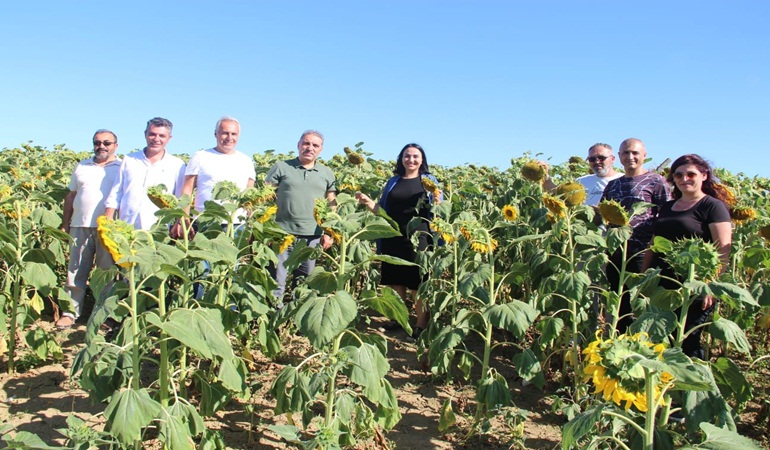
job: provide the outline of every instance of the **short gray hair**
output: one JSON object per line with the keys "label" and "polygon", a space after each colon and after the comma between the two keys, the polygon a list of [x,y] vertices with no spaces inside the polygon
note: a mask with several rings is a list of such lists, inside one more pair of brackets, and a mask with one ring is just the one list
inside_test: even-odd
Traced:
{"label": "short gray hair", "polygon": [[154,118],[149,120],[146,127],[145,132],[147,132],[151,126],[158,127],[165,127],[171,132],[173,128],[173,125],[171,121],[167,119],[159,117]]}
{"label": "short gray hair", "polygon": [[307,130],[302,133],[302,134],[300,138],[300,142],[306,135],[314,135],[318,137],[322,140],[322,144],[324,140],[324,137],[322,133],[316,130]]}
{"label": "short gray hair", "polygon": [[216,122],[215,131],[215,132],[218,131],[220,126],[222,122],[233,122],[237,124],[239,129],[240,127],[239,121],[235,118],[231,116],[223,116]]}
{"label": "short gray hair", "polygon": [[92,140],[95,139],[97,134],[106,133],[108,133],[112,135],[115,143],[116,142],[117,144],[118,139],[115,133],[110,130],[106,129],[100,129],[96,130],[92,138]]}
{"label": "short gray hair", "polygon": [[594,150],[602,147],[608,149],[611,153],[613,149],[612,148],[609,144],[603,143],[595,143],[597,144],[592,145],[588,150],[589,153]]}

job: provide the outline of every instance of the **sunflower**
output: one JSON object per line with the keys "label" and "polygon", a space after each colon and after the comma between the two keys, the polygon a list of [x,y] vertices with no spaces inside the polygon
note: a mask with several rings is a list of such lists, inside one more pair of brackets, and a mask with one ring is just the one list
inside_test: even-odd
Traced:
{"label": "sunflower", "polygon": [[279,247],[278,252],[279,254],[283,253],[293,244],[295,240],[295,236],[290,234],[289,234],[284,237],[284,239]]}
{"label": "sunflower", "polygon": [[566,217],[567,207],[564,201],[545,192],[542,197],[543,202],[545,207],[557,218],[562,218]]}
{"label": "sunflower", "polygon": [[574,181],[570,181],[559,185],[556,189],[556,194],[563,199],[566,206],[571,208],[581,204],[586,200],[586,194],[585,187],[580,183]]}
{"label": "sunflower", "polygon": [[254,186],[248,188],[241,193],[238,200],[239,207],[249,210],[254,210],[257,206],[275,199],[275,185],[265,183],[258,187]]}
{"label": "sunflower", "polygon": [[545,168],[536,161],[529,161],[523,165],[521,169],[521,173],[522,177],[528,180],[535,182],[542,182],[546,177],[546,172]]}
{"label": "sunflower", "polygon": [[324,232],[333,238],[334,242],[339,244],[342,240],[342,236],[337,232],[331,228],[326,227],[328,228],[323,228]]}
{"label": "sunflower", "polygon": [[276,213],[277,211],[277,206],[275,205],[271,205],[273,206],[268,207],[266,211],[259,217],[255,220],[260,223],[264,223],[271,219]]}
{"label": "sunflower", "polygon": [[[10,219],[16,220],[16,219],[28,217],[31,213],[30,209],[26,205],[22,206],[18,200],[11,203],[6,203],[0,206],[0,212]],[[19,202],[18,211],[16,205],[17,203]]]}
{"label": "sunflower", "polygon": [[12,190],[10,186],[6,185],[3,185],[0,189],[0,199],[4,199],[8,197],[12,194]]}
{"label": "sunflower", "polygon": [[519,211],[515,206],[511,205],[504,205],[501,211],[503,216],[506,221],[514,221],[518,219],[519,215]]}
{"label": "sunflower", "polygon": [[612,225],[621,226],[625,226],[629,224],[629,217],[627,212],[620,203],[614,200],[604,200],[598,206],[599,212],[604,221]]}
{"label": "sunflower", "polygon": [[[124,250],[128,250],[135,231],[134,227],[121,220],[110,220],[105,216],[99,216],[97,219],[97,233],[100,242],[103,246],[110,254],[116,263],[129,254]],[[131,262],[117,263],[122,267],[129,268],[135,264]]]}
{"label": "sunflower", "polygon": [[752,221],[757,218],[757,211],[753,208],[746,206],[736,206],[730,209],[730,214],[733,222],[737,224],[741,224]]}
{"label": "sunflower", "polygon": [[465,222],[460,227],[460,233],[470,244],[472,250],[478,253],[492,253],[498,246],[498,241],[490,236],[488,231],[479,224],[475,222]]}
{"label": "sunflower", "polygon": [[430,223],[430,227],[431,231],[439,233],[442,239],[448,244],[454,243],[457,239],[453,232],[452,226],[447,222],[443,219],[439,217],[434,217]]}
{"label": "sunflower", "polygon": [[422,184],[426,191],[431,192],[434,197],[438,197],[440,193],[440,190],[438,186],[430,177],[426,176],[421,176],[421,180]]}
{"label": "sunflower", "polygon": [[364,163],[365,162],[365,158],[360,154],[355,152],[352,152],[347,155],[348,162],[352,164],[353,165],[360,165]]}
{"label": "sunflower", "polygon": [[176,206],[178,199],[173,195],[168,193],[168,191],[165,185],[161,184],[150,187],[147,190],[147,195],[154,205],[161,209],[172,208]]}
{"label": "sunflower", "polygon": [[212,190],[212,198],[215,200],[238,200],[240,196],[240,189],[234,182],[230,181],[220,181],[215,184]]}
{"label": "sunflower", "polygon": [[483,242],[475,240],[471,242],[471,249],[478,253],[490,253],[494,251],[498,246],[498,241],[490,237],[488,242]]}
{"label": "sunflower", "polygon": [[[583,370],[583,382],[593,382],[595,394],[600,394],[605,401],[611,401],[627,410],[633,407],[642,412],[646,412],[648,408],[645,385],[646,381],[644,372],[637,367],[642,359],[660,359],[666,348],[665,344],[655,344],[648,340],[647,333],[639,333],[632,335],[620,335],[616,340],[610,339],[602,340],[600,330],[596,335],[596,340],[588,345],[582,352],[585,357],[585,366]],[[674,379],[673,375],[664,371],[656,372],[654,377],[653,396],[658,405],[665,404],[669,401],[662,397],[662,393]]]}

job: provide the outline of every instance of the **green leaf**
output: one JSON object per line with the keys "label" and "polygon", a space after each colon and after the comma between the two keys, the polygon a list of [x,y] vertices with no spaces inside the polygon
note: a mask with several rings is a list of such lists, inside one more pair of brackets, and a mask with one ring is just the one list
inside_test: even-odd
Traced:
{"label": "green leaf", "polygon": [[741,370],[730,358],[721,357],[711,364],[712,372],[716,382],[723,396],[728,397],[733,396],[739,405],[749,401],[753,397],[752,386],[746,379]]}
{"label": "green leaf", "polygon": [[247,371],[242,360],[237,358],[231,358],[229,359],[224,359],[221,363],[218,378],[222,381],[222,385],[226,388],[236,392],[242,392],[245,388],[245,380],[247,375]]}
{"label": "green leaf", "polygon": [[719,317],[711,323],[708,329],[710,334],[715,338],[730,343],[739,351],[745,354],[750,355],[751,347],[747,339],[743,330],[738,325],[731,321],[722,317]]}
{"label": "green leaf", "polygon": [[604,407],[601,405],[590,409],[578,415],[573,419],[564,425],[562,432],[562,449],[565,450],[573,447],[577,445],[579,440],[593,431],[600,422]]}
{"label": "green leaf", "polygon": [[296,426],[286,425],[272,425],[268,426],[268,430],[269,429],[280,436],[280,437],[288,442],[298,444],[302,444],[302,441],[300,439],[300,430]]}
{"label": "green leaf", "polygon": [[189,431],[192,436],[196,436],[202,433],[205,429],[205,425],[202,418],[194,406],[184,401],[177,401],[167,409],[170,415],[179,418],[182,422],[187,424]]}
{"label": "green leaf", "polygon": [[387,379],[383,378],[381,380],[381,390],[383,393],[376,412],[375,413],[375,419],[379,425],[383,427],[386,430],[391,430],[401,419],[401,415],[398,407],[398,403],[396,395],[390,383]]}
{"label": "green leaf", "polygon": [[763,447],[756,442],[735,432],[718,427],[706,422],[702,422],[699,426],[706,436],[706,440],[699,444],[697,448],[702,448],[712,450],[761,450]]}
{"label": "green leaf", "polygon": [[516,368],[518,374],[524,379],[536,385],[539,389],[543,389],[545,383],[545,379],[540,362],[537,357],[531,349],[527,347],[524,351],[513,356],[512,361]]}
{"label": "green leaf", "polygon": [[26,261],[22,263],[23,269],[22,267],[21,275],[25,283],[46,294],[52,289],[57,286],[57,277],[51,268],[46,264],[35,262]]}
{"label": "green leaf", "polygon": [[451,398],[447,398],[442,407],[440,413],[438,429],[442,433],[446,432],[450,428],[456,424],[456,418],[452,407],[452,403]]}
{"label": "green leaf", "polygon": [[23,431],[18,431],[14,436],[4,435],[2,439],[7,445],[5,448],[12,449],[46,450],[59,450],[67,447],[62,447],[50,446],[44,442],[41,438],[31,432]]}
{"label": "green leaf", "polygon": [[306,335],[314,347],[320,348],[328,344],[348,326],[355,318],[357,314],[357,304],[350,294],[345,291],[338,291],[334,295],[326,296],[312,297],[300,306],[296,313],[295,319],[301,332]]}
{"label": "green leaf", "polygon": [[557,291],[568,298],[579,302],[584,298],[586,291],[591,284],[591,280],[585,272],[569,272],[565,273],[559,274],[557,280]]}
{"label": "green leaf", "polygon": [[364,291],[361,295],[361,299],[366,307],[372,308],[379,313],[390,319],[395,320],[402,326],[408,335],[411,335],[412,331],[409,321],[409,313],[403,300],[396,291],[387,286],[382,289],[382,296],[377,296],[375,291]]}
{"label": "green leaf", "polygon": [[522,338],[528,329],[537,317],[538,312],[530,305],[521,301],[515,300],[502,305],[493,305],[487,308],[482,314],[493,326],[504,329],[512,333],[517,338]]}
{"label": "green leaf", "polygon": [[632,234],[632,230],[630,226],[625,226],[621,227],[611,227],[607,229],[607,233],[606,237],[607,245],[609,253],[613,253],[615,251],[625,243],[630,238]]}
{"label": "green leaf", "polygon": [[200,407],[201,413],[205,416],[213,416],[217,411],[223,407],[230,401],[231,397],[229,390],[219,381],[214,383],[210,383],[198,375],[199,388],[201,392],[201,400]]}
{"label": "green leaf", "polygon": [[723,300],[728,301],[735,307],[740,307],[736,300],[745,305],[759,306],[757,302],[749,291],[731,283],[727,283],[715,281],[707,284],[713,295]]}
{"label": "green leaf", "polygon": [[418,264],[396,257],[388,255],[373,255],[370,259],[370,261],[379,261],[394,265],[407,266],[417,266]]}
{"label": "green leaf", "polygon": [[549,316],[542,319],[537,325],[537,327],[540,332],[539,342],[543,345],[551,345],[561,333],[564,328],[564,320],[558,317],[553,316]]}
{"label": "green leaf", "polygon": [[711,377],[710,372],[702,361],[694,362],[682,352],[681,348],[675,347],[666,349],[662,354],[662,360],[667,366],[667,371],[671,373],[675,378],[673,390],[706,390],[712,387],[717,388],[706,380]]}
{"label": "green leaf", "polygon": [[183,343],[191,349],[205,358],[212,359],[214,355],[219,356],[224,359],[230,359],[234,357],[231,345],[224,328],[221,311],[211,308],[198,308],[196,309],[177,309],[169,313],[167,320],[161,325],[164,332]]}
{"label": "green leaf", "polygon": [[161,405],[151,398],[146,389],[135,390],[131,389],[123,389],[114,396],[103,413],[107,419],[107,427],[112,435],[116,437],[123,445],[128,446],[137,440],[141,439],[141,430],[151,423],[161,410]]}
{"label": "green leaf", "polygon": [[348,355],[349,366],[342,372],[348,375],[351,381],[365,387],[379,386],[380,380],[385,377],[390,368],[388,361],[382,353],[374,346],[365,342],[359,347],[349,346],[340,350]]}
{"label": "green leaf", "polygon": [[674,313],[670,311],[648,310],[641,314],[637,318],[630,327],[630,334],[635,334],[641,332],[647,332],[652,342],[664,342],[677,326],[677,319]]}
{"label": "green leaf", "polygon": [[501,406],[509,406],[511,403],[511,392],[504,377],[498,373],[495,372],[488,376],[482,379],[479,383],[477,391],[476,400],[484,405],[488,417],[491,417],[492,410],[496,409]]}
{"label": "green leaf", "polygon": [[338,281],[336,273],[327,271],[321,266],[316,266],[314,269],[306,279],[305,282],[308,288],[317,290],[321,294],[327,294],[336,291],[338,288]]}
{"label": "green leaf", "polygon": [[195,444],[190,434],[190,430],[183,422],[181,418],[173,415],[166,409],[162,409],[159,418],[160,425],[159,430],[160,436],[160,440],[165,443],[165,446],[170,449],[191,450],[195,450]]}
{"label": "green leaf", "polygon": [[195,235],[191,244],[192,249],[188,251],[188,255],[193,258],[209,261],[214,263],[220,262],[234,264],[237,260],[239,250],[225,233],[220,233],[213,239],[208,239],[202,232]]}
{"label": "green leaf", "polygon": [[380,218],[375,222],[365,224],[365,225],[361,233],[357,237],[361,240],[373,240],[401,236],[401,232],[397,229],[394,229],[385,219]]}
{"label": "green leaf", "polygon": [[488,283],[492,272],[491,266],[487,264],[482,264],[467,275],[461,280],[459,288],[460,292],[467,298],[472,296],[478,287],[482,286],[484,283]]}

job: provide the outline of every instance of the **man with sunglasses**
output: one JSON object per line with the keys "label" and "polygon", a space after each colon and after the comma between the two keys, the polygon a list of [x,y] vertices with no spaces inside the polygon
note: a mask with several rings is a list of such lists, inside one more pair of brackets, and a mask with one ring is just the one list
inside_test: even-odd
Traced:
{"label": "man with sunglasses", "polygon": [[117,178],[122,160],[115,155],[118,146],[117,137],[112,131],[101,129],[96,131],[93,137],[93,148],[94,156],[79,162],[72,173],[68,192],[64,200],[61,230],[71,235],[72,241],[65,292],[70,296],[70,309],[64,311],[55,324],[60,330],[72,327],[82,311],[82,304],[86,294],[87,282],[94,265],[104,269],[109,269],[113,263],[111,256],[98,241],[96,219],[106,211],[104,201]]}
{"label": "man with sunglasses", "polygon": [[597,206],[601,200],[604,190],[609,182],[624,175],[616,171],[613,166],[615,159],[612,147],[604,143],[597,143],[589,148],[587,160],[593,174],[582,176],[576,180],[585,187],[587,196],[585,202],[588,206]]}
{"label": "man with sunglasses", "polygon": [[[602,200],[614,200],[620,203],[631,216],[635,204],[639,202],[651,203],[653,206],[631,218],[630,225],[633,231],[627,243],[626,262],[626,272],[641,273],[644,260],[644,253],[648,246],[653,234],[653,223],[661,207],[672,198],[670,186],[662,175],[645,169],[644,164],[647,153],[642,140],[630,138],[622,142],[619,149],[619,156],[624,169],[624,176],[609,182],[603,193]],[[607,266],[606,274],[612,291],[617,292],[620,286],[620,270],[623,260],[622,250],[618,249],[610,257],[610,262]],[[623,334],[634,319],[628,315],[632,312],[629,293],[625,292],[621,299],[620,308],[620,315],[625,317],[620,319],[617,330]]]}

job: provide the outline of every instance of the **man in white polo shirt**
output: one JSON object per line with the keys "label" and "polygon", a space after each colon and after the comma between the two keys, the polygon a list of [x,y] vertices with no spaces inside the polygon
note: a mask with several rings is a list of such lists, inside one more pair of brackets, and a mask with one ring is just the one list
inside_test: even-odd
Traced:
{"label": "man in white polo shirt", "polygon": [[123,160],[117,180],[105,202],[105,214],[109,219],[113,219],[117,209],[119,219],[131,224],[137,229],[149,230],[157,221],[155,213],[159,208],[147,197],[147,189],[160,184],[165,185],[169,193],[180,196],[184,180],[185,164],[181,159],[168,153],[166,147],[172,136],[172,123],[166,119],[157,117],[148,121],[145,133],[146,147],[142,150],[127,155]]}
{"label": "man in white polo shirt", "polygon": [[67,280],[65,290],[71,298],[71,309],[64,312],[55,325],[60,329],[70,328],[82,312],[82,306],[87,287],[87,282],[94,264],[103,269],[109,269],[114,263],[109,253],[100,243],[97,236],[96,219],[105,212],[104,202],[117,177],[122,162],[115,154],[118,144],[116,135],[112,131],[101,129],[96,131],[93,137],[94,156],[78,163],[72,174],[68,193],[64,200],[63,210],[62,231],[69,233],[73,240],[70,252]]}
{"label": "man in white polo shirt", "polygon": [[[187,166],[181,194],[192,195],[195,189],[194,209],[199,212],[203,211],[206,201],[212,200],[214,186],[221,181],[231,181],[242,191],[249,187],[254,186],[256,175],[253,160],[244,153],[235,149],[240,135],[240,129],[239,122],[233,117],[225,116],[217,122],[214,134],[218,144],[213,148],[198,151],[192,157]],[[175,238],[181,237],[182,233],[181,224],[177,223],[171,228],[171,236]],[[241,221],[236,217],[235,224]],[[244,211],[240,211],[240,215],[245,215]]]}
{"label": "man in white polo shirt", "polygon": [[576,180],[585,187],[587,195],[585,203],[590,206],[597,206],[601,200],[604,190],[609,182],[617,178],[620,178],[623,174],[616,171],[613,166],[616,158],[610,145],[602,143],[597,143],[589,148],[587,160],[593,174],[582,176]]}

